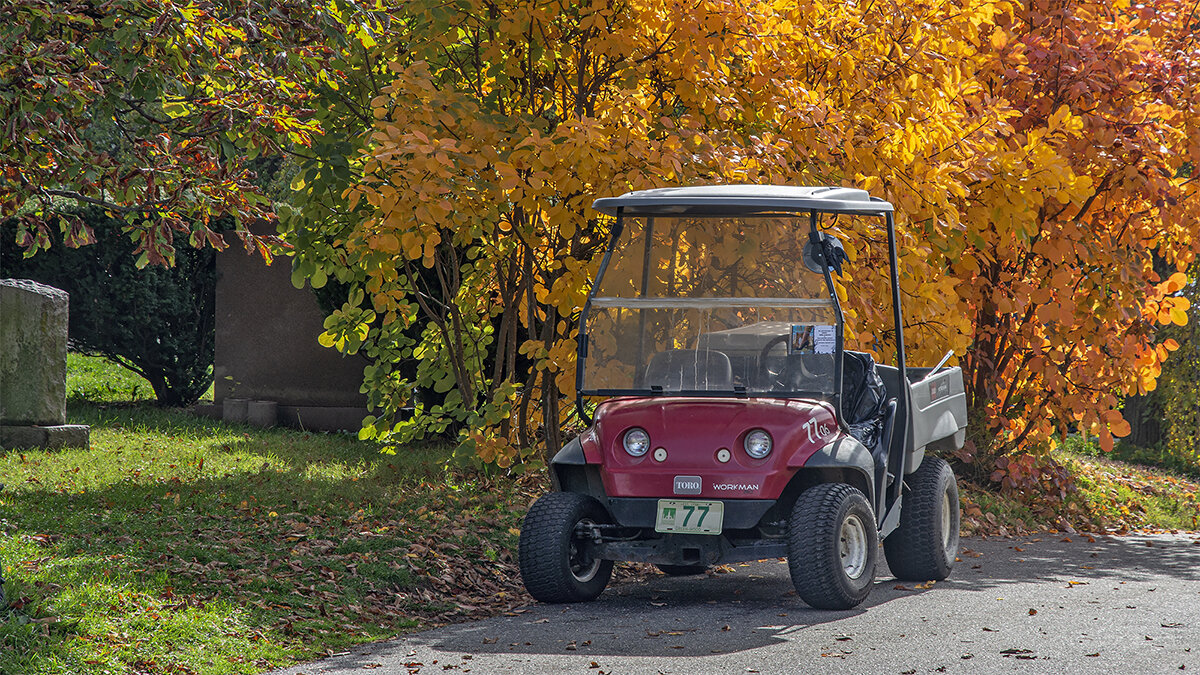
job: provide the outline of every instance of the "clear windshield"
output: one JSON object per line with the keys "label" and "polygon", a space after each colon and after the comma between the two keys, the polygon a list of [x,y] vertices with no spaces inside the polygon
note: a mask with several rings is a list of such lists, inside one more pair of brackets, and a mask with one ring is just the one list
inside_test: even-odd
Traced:
{"label": "clear windshield", "polygon": [[833,364],[839,337],[837,316],[822,275],[808,270],[802,262],[802,251],[809,238],[807,217],[774,216],[744,217],[713,218],[679,217],[628,218],[586,316],[587,351],[583,367],[583,392],[603,394],[658,392],[752,393],[757,395],[830,394],[835,393]]}

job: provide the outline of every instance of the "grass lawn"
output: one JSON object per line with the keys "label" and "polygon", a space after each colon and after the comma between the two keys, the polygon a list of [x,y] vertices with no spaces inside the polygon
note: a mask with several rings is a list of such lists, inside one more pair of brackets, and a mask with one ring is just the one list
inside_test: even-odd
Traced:
{"label": "grass lawn", "polygon": [[514,561],[518,521],[541,486],[442,468],[449,449],[431,445],[394,456],[350,437],[228,425],[145,404],[103,402],[148,392],[118,371],[105,376],[105,365],[72,357],[68,421],[92,425],[91,449],[0,452],[0,550],[12,611],[0,613],[0,673],[254,673],[433,624],[499,611],[526,602]]}
{"label": "grass lawn", "polygon": [[1076,489],[1063,504],[1042,504],[1037,507],[990,489],[960,481],[960,491],[963,502],[963,530],[965,534],[1019,534],[1050,529],[1124,533],[1132,530],[1149,531],[1200,531],[1200,481],[1164,470],[1126,463],[1086,453],[1060,451],[1057,457],[1074,479]]}

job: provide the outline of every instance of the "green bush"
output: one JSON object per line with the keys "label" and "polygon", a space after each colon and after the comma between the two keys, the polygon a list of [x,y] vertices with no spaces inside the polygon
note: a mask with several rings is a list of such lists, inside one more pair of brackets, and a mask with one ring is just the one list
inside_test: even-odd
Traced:
{"label": "green bush", "polygon": [[69,292],[69,341],[72,351],[108,358],[149,380],[160,405],[177,406],[194,403],[211,385],[214,354],[215,257],[212,249],[195,249],[176,238],[176,265],[172,268],[151,267],[136,269],[133,243],[122,231],[123,221],[108,218],[102,211],[91,209],[79,213],[94,230],[97,243],[75,249],[66,247],[59,236],[51,249],[26,259],[15,243],[15,222],[0,224],[0,276],[31,279]]}

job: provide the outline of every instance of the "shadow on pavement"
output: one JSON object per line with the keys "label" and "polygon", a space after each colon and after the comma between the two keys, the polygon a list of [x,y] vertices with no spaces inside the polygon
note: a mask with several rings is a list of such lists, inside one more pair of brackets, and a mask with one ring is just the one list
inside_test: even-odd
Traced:
{"label": "shadow on pavement", "polygon": [[[1037,583],[1055,589],[1105,582],[1134,582],[1164,575],[1187,581],[1200,581],[1200,535],[1136,535],[1124,537],[1097,537],[1089,543],[1087,535],[1044,534],[1018,538],[964,539],[960,559],[951,578],[925,589],[893,578],[883,562],[871,595],[863,605],[852,611],[824,611],[811,609],[795,596],[785,563],[773,560],[734,566],[734,572],[686,578],[656,577],[646,581],[613,585],[595,602],[572,605],[532,604],[518,614],[445,628],[359,649],[336,660],[337,668],[368,668],[379,659],[398,659],[416,654],[415,646],[446,655],[440,659],[442,668],[469,668],[471,654],[572,655],[583,658],[611,656],[673,656],[698,657],[748,651],[796,639],[815,631],[814,641],[837,646],[843,628],[840,624],[899,602],[891,613],[911,619],[931,610],[925,603],[904,607],[916,597],[930,594],[985,593],[996,596],[1007,585]],[[953,606],[953,598],[938,599]]]}

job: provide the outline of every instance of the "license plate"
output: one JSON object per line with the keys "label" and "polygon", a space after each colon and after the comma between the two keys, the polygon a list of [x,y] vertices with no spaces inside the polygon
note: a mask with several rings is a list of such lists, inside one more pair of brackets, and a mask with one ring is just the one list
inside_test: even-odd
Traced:
{"label": "license plate", "polygon": [[720,501],[672,500],[658,500],[655,532],[666,533],[720,534],[722,530],[724,504]]}

